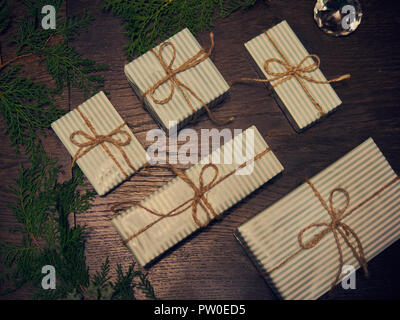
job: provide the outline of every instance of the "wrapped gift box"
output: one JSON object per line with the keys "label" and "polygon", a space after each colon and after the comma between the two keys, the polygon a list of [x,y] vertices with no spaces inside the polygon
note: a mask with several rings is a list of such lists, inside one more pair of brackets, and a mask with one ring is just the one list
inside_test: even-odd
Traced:
{"label": "wrapped gift box", "polygon": [[[279,84],[274,87],[275,92],[274,96],[278,104],[296,131],[298,132],[303,130],[314,123],[322,117],[321,113],[309,97],[299,81],[294,76],[292,78]],[[286,21],[283,21],[267,31],[268,34],[288,60],[292,66],[296,66],[309,54]],[[263,33],[244,44],[246,48],[257,67],[256,69],[262,78],[272,79],[276,76],[267,73],[264,67],[264,63],[269,59],[278,59],[284,62],[284,59],[265,33]],[[325,115],[335,110],[342,103],[330,84],[319,84],[304,80],[301,80],[311,95],[319,105]],[[269,63],[269,71],[276,73],[281,73],[287,71],[283,65],[277,62]],[[319,81],[325,81],[327,80],[319,69],[304,75]],[[307,68],[313,63],[313,59],[309,58],[300,67]],[[273,85],[281,80],[276,80],[271,83]],[[270,86],[270,82],[265,85]]]}
{"label": "wrapped gift box", "polygon": [[[197,94],[210,109],[223,100],[227,93],[229,86],[224,79],[209,57],[206,60],[191,68],[177,74],[176,78],[187,86]],[[144,102],[147,109],[153,117],[167,134],[171,126],[177,125],[178,130],[190,121],[195,115],[205,111],[201,102],[194,98],[191,94],[186,91],[186,93],[191,102],[194,109],[185,101],[184,97],[175,85],[174,93],[171,100],[164,104],[157,103],[151,98],[151,94],[146,95]],[[150,51],[149,51],[125,66],[125,73],[131,86],[140,99],[144,92],[150,88],[167,74],[157,57]],[[186,61],[198,53],[202,49],[199,43],[187,28],[181,31],[170,38],[166,42],[173,44],[177,53],[174,61],[171,68],[175,69],[180,66]],[[155,99],[163,99],[168,97],[171,91],[171,84],[168,80],[155,91]],[[172,46],[165,46],[162,50],[162,57],[167,65],[170,63],[173,56],[173,50]],[[161,44],[153,49],[158,54]]]}
{"label": "wrapped gift box", "polygon": [[[344,192],[335,192],[332,199],[334,208],[343,219],[339,220],[349,226],[360,239],[365,255],[365,259],[369,261],[398,239],[400,235],[400,180],[372,139],[369,139],[305,183],[265,210],[238,228],[236,235],[260,271],[277,295],[284,299],[316,299],[329,290],[333,284],[340,266],[338,248],[331,230],[313,247],[308,249],[301,248],[298,238],[299,232],[314,223],[331,223],[330,215],[314,192],[310,184],[314,186],[326,203],[330,208],[330,194],[336,188],[342,188],[348,192],[349,197],[348,208]],[[338,233],[345,265],[350,265],[357,269],[361,266],[342,236]],[[314,226],[302,235],[301,240],[305,243],[321,232],[325,228]],[[355,238],[349,235],[350,242],[356,246]],[[277,267],[288,258],[289,260]],[[338,283],[344,278],[340,277]]]}
{"label": "wrapped gift box", "polygon": [[[99,195],[103,195],[116,186],[125,180],[144,165],[147,161],[147,153],[128,127],[113,106],[103,92],[99,92],[94,96],[50,125],[73,158],[78,152],[83,152],[88,146],[82,148],[71,140],[71,135],[75,132],[82,131],[74,136],[74,141],[85,144],[94,138],[94,134],[88,126],[83,117],[90,121],[91,124],[98,135],[107,135],[114,130],[121,126],[121,131],[110,136],[110,138],[122,141],[127,141],[129,135],[131,139],[128,145],[120,146],[132,166],[127,163],[119,148],[109,142],[104,142],[95,146],[76,161],[81,169],[95,189]],[[112,156],[107,153],[108,151]]]}
{"label": "wrapped gift box", "polygon": [[[193,213],[193,203],[196,209],[196,217],[203,223],[206,216],[207,202],[217,216],[221,214],[279,173],[284,169],[259,133],[257,129],[253,126],[232,139],[190,168],[185,171],[186,176],[195,184],[197,188],[201,188],[200,180],[203,179],[203,186],[206,187],[214,181],[213,187],[206,191],[203,199],[196,204],[191,200],[194,196],[194,190],[188,183],[178,176],[138,204],[123,212],[111,221],[133,254],[140,265],[144,266],[177,243],[191,234],[202,226],[196,223]],[[214,164],[218,169],[217,175],[211,167],[205,170],[206,162],[218,154],[223,160],[226,153],[232,154],[236,152],[246,144],[246,140],[253,135],[254,139],[254,157],[243,161],[232,161],[232,163]],[[167,217],[157,222],[158,216],[149,213],[144,207],[162,215],[166,215],[178,208],[183,204],[187,204],[182,213]],[[238,169],[242,173],[250,168],[254,168],[244,174],[237,174]],[[231,173],[225,180],[221,178]]]}

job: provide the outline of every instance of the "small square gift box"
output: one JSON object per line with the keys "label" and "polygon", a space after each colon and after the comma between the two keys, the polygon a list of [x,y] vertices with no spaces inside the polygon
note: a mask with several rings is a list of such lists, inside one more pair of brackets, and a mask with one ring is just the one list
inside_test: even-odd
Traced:
{"label": "small square gift box", "polygon": [[149,112],[167,134],[173,125],[178,130],[195,118],[196,115],[206,111],[213,122],[221,123],[213,115],[210,109],[222,101],[230,88],[209,57],[214,45],[212,33],[211,36],[211,46],[208,52],[204,50],[189,30],[185,28],[163,43],[144,54],[125,66],[125,73],[130,84]]}
{"label": "small square gift box", "polygon": [[296,131],[300,132],[317,121],[322,117],[334,110],[342,103],[330,84],[332,82],[336,82],[341,81],[350,77],[348,74],[328,81],[319,69],[320,61],[319,57],[314,54],[309,54],[286,21],[282,22],[249,41],[245,45],[246,49],[257,66],[257,70],[261,77],[267,80],[257,79],[242,79],[239,81],[250,81],[265,82],[267,86],[271,85],[275,92],[274,96],[278,104]]}
{"label": "small square gift box", "polygon": [[117,112],[104,93],[101,91],[73,110],[51,124],[51,126],[73,158],[71,168],[76,162],[84,173],[99,195],[103,195],[128,178],[147,163],[147,153]]}
{"label": "small square gift box", "polygon": [[[240,201],[283,170],[282,166],[255,127],[251,127],[245,131],[239,134],[196,164],[187,170],[183,171],[170,166],[176,177],[163,187],[145,199],[115,217],[111,222],[121,236],[124,242],[129,248],[140,265],[144,266],[152,261],[164,252],[200,228],[207,226],[209,222]],[[241,157],[243,147],[252,152],[245,153],[249,156]],[[225,159],[220,161],[214,159]]]}
{"label": "small square gift box", "polygon": [[283,299],[317,299],[349,275],[347,270],[355,270],[361,267],[368,276],[367,262],[400,238],[400,180],[374,142],[370,137],[369,139],[271,206],[238,228],[236,236],[273,290]]}

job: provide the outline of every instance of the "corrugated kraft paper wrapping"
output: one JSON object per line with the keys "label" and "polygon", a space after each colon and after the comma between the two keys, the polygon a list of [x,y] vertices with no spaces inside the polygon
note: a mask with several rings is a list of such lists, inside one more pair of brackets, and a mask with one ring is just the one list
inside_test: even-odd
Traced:
{"label": "corrugated kraft paper wrapping", "polygon": [[[316,122],[321,117],[320,113],[296,78],[292,78],[274,87],[276,93],[275,97],[279,105],[296,131],[301,131]],[[267,31],[272,39],[286,56],[292,65],[296,65],[309,54],[286,21],[283,21]],[[279,53],[275,48],[265,33],[263,33],[244,44],[256,65],[260,76],[270,79],[274,77],[265,72],[264,67],[265,61],[272,58],[283,60]],[[318,103],[326,114],[333,111],[338,106],[342,103],[330,84],[317,84],[307,81],[303,81],[312,96]],[[327,80],[319,69],[311,73],[305,74],[316,80],[323,81]],[[283,72],[287,70],[281,65],[277,63],[270,63],[270,70],[273,72]],[[307,59],[302,66],[305,67],[312,65],[312,59]],[[265,84],[269,87],[269,82]]]}
{"label": "corrugated kraft paper wrapping", "polygon": [[[330,217],[308,183],[304,183],[283,198],[238,228],[236,235],[260,271],[277,295],[284,299],[316,299],[329,290],[339,268],[339,252],[331,230],[314,248],[302,250],[285,264],[269,273],[268,271],[275,267],[300,248],[298,241],[298,235],[301,230],[313,223],[331,221]],[[349,193],[350,199],[349,206],[345,212],[352,212],[343,218],[343,222],[352,228],[361,241],[367,262],[400,238],[400,181],[379,149],[371,138],[369,139],[314,177],[310,181],[329,206],[329,196],[332,190],[338,187],[343,188]],[[360,265],[341,236],[339,235],[345,265],[351,265],[357,270]],[[346,200],[345,195],[334,193],[333,204],[337,211],[344,207]],[[303,237],[303,243],[322,230],[322,228],[312,228]],[[355,243],[352,237],[350,242]]]}
{"label": "corrugated kraft paper wrapping", "polygon": [[[104,150],[101,145],[98,145],[76,161],[79,166],[99,195],[103,195],[122,182],[127,178],[121,171],[116,164]],[[81,112],[87,117],[94,127],[98,134],[106,135],[124,123],[123,119],[120,116],[103,92],[101,91],[89,99],[78,107]],[[71,142],[70,135],[74,132],[80,130],[92,136],[94,136],[77,110],[75,109],[51,124],[51,126],[73,158],[79,147]],[[143,166],[147,161],[147,153],[143,147],[133,134],[126,124],[121,128],[131,136],[131,140],[129,144],[122,147],[131,163],[133,167],[137,170]],[[123,169],[129,176],[135,172],[129,166],[118,149],[111,143],[105,142],[112,154],[119,163]],[[122,134],[118,133],[111,137],[122,141],[127,138]],[[74,139],[81,143],[89,141],[81,136],[76,136]]]}
{"label": "corrugated kraft paper wrapping", "polygon": [[[206,192],[206,198],[218,216],[244,198],[283,170],[282,166],[271,150],[261,156],[258,160],[254,161],[253,171],[245,175],[233,174]],[[144,266],[199,228],[192,216],[192,208],[190,207],[181,214],[165,218],[126,243],[140,265]],[[157,212],[164,214],[174,209],[189,199],[193,198],[194,192],[180,177],[176,177],[167,184],[142,201],[140,204]],[[112,223],[124,240],[138,232],[158,218],[139,207],[134,206],[113,219]],[[263,152],[269,148],[256,127],[252,126],[213,152],[207,157],[211,157],[219,152],[222,160],[226,152],[234,154],[233,159],[238,159],[237,155],[246,143],[247,135],[254,133],[254,156]],[[205,166],[204,159],[184,172],[188,175],[198,188],[201,169]],[[235,160],[230,164],[215,164],[219,170],[217,180],[227,174],[237,169],[242,163],[246,163],[246,159],[240,163]],[[213,171],[209,168],[203,172],[204,184],[210,183],[213,177]],[[198,217],[203,220],[206,214],[202,206],[198,204],[197,209]]]}
{"label": "corrugated kraft paper wrapping", "polygon": [[[221,102],[229,89],[229,86],[224,79],[209,57],[206,60],[194,67],[179,73],[175,77],[193,90],[210,108]],[[178,130],[186,124],[193,118],[194,114],[193,110],[185,100],[179,89],[175,88],[174,94],[171,100],[164,104],[158,104],[153,101],[148,93],[145,99],[145,106],[153,117],[167,134],[170,127],[170,121],[178,122]],[[132,87],[140,99],[144,92],[150,88],[166,74],[159,61],[153,53],[149,51],[125,66],[125,73]],[[201,50],[201,46],[189,30],[188,31],[187,27],[167,40],[175,46],[176,52],[176,58],[173,64],[173,69],[180,66],[184,62],[196,54]],[[163,99],[168,97],[171,91],[171,85],[169,80],[158,88],[155,92],[156,99]],[[197,113],[201,113],[205,111],[200,102],[188,92],[188,97]],[[172,56],[172,49],[170,45],[163,49],[163,58],[168,64],[171,60]],[[161,44],[153,49],[157,52]]]}

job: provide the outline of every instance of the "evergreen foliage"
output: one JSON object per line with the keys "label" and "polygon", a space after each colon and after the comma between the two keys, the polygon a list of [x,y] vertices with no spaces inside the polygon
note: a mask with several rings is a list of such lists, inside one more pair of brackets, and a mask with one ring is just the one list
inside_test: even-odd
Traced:
{"label": "evergreen foliage", "polygon": [[[62,4],[62,0],[23,0],[27,15],[16,21],[18,32],[9,43],[15,46],[15,57],[7,61],[0,60],[0,110],[4,118],[8,135],[17,152],[22,146],[29,159],[29,164],[20,167],[15,183],[10,189],[14,199],[9,205],[19,225],[9,230],[20,235],[21,241],[17,244],[6,242],[0,242],[1,271],[0,278],[0,288],[9,287],[0,291],[0,295],[8,294],[27,284],[31,285],[34,298],[45,299],[135,299],[135,289],[142,290],[147,297],[155,298],[154,291],[145,273],[135,270],[133,263],[125,274],[121,265],[117,265],[117,280],[111,283],[109,261],[107,257],[100,270],[91,277],[85,259],[85,226],[70,225],[71,215],[77,215],[88,210],[95,193],[86,189],[83,175],[79,168],[74,167],[72,178],[62,183],[57,180],[61,169],[56,160],[50,158],[45,154],[40,136],[44,136],[51,123],[60,117],[64,112],[53,103],[55,95],[61,93],[70,86],[81,89],[86,96],[95,93],[103,82],[103,78],[95,73],[107,68],[103,65],[97,65],[91,60],[83,58],[68,42],[93,20],[87,13],[65,19],[58,17],[56,30],[45,30],[40,27],[41,9],[46,4],[54,5],[58,12]],[[33,59],[38,60],[56,82],[56,88],[52,89],[24,75],[22,64]],[[41,283],[44,276],[41,271],[44,265],[53,265],[56,271],[56,290],[42,290]],[[11,11],[6,0],[0,0],[0,34],[9,28]]]}
{"label": "evergreen foliage", "polygon": [[190,29],[191,32],[196,33],[200,31],[208,30],[213,26],[215,18],[220,17],[226,17],[238,9],[245,9],[255,4],[256,0],[154,0],[150,1],[146,0],[104,0],[102,6],[103,10],[111,12],[123,20],[123,26],[129,39],[126,49],[127,58],[130,60],[136,55],[143,54],[156,45],[158,41],[168,38],[186,27]]}

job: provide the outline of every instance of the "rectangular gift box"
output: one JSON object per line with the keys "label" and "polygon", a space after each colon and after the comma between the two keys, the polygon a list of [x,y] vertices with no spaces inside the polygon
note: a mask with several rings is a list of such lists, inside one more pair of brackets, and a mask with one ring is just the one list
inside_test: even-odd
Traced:
{"label": "rectangular gift box", "polygon": [[[210,154],[195,165],[185,171],[187,176],[199,189],[201,177],[205,188],[215,178],[217,183],[205,193],[205,199],[218,216],[240,201],[283,170],[282,166],[259,133],[256,127],[252,126]],[[192,209],[194,192],[193,188],[185,181],[181,177],[177,176],[167,184],[142,201],[138,205],[130,208],[111,221],[133,254],[140,265],[144,266],[201,227],[195,222]],[[250,162],[239,160],[231,161],[234,163],[214,164],[218,169],[217,176],[212,168],[205,169],[206,161],[217,155],[224,159],[225,153],[236,154],[243,148],[252,133],[254,137],[254,158],[250,156]],[[177,208],[183,203],[187,203],[189,208],[184,208],[182,213],[162,219],[154,225],[150,225],[159,218],[145,210],[142,206],[164,215]],[[197,212],[196,217],[203,222],[206,216],[207,204],[202,201],[195,205]],[[253,164],[253,171],[248,171],[244,174],[238,175],[236,170],[248,170],[251,163]],[[234,172],[225,179],[221,179],[224,175]],[[242,163],[246,163],[246,168],[241,167]],[[202,168],[205,172],[201,174]],[[146,229],[147,225],[152,227]]]}
{"label": "rectangular gift box", "polygon": [[[121,147],[133,167],[128,165],[120,151],[116,146],[108,142],[103,143],[122,168],[122,171],[115,162],[100,144],[96,146],[77,160],[79,166],[99,195],[103,195],[126,179],[147,162],[147,153],[143,147],[133,134],[126,124],[120,129],[126,133],[118,132],[110,137],[124,142],[127,138],[126,134],[131,137],[130,143]],[[79,150],[81,148],[70,140],[71,134],[78,131],[82,131],[83,135],[79,133],[75,135],[74,140],[80,143],[91,142],[83,134],[87,135],[93,138],[94,134],[87,125],[77,109],[88,119],[98,135],[106,135],[125,123],[108,99],[105,94],[101,91],[73,110],[51,124],[51,126],[73,158]],[[83,151],[88,147],[83,147]]]}
{"label": "rectangular gift box", "polygon": [[[328,224],[332,221],[328,212],[314,193],[311,186],[306,182],[238,228],[235,235],[276,294],[283,299],[316,299],[329,290],[333,283],[339,268],[339,255],[333,232],[329,231],[313,248],[301,249],[298,240],[299,232],[314,223],[324,222]],[[363,246],[366,260],[370,260],[400,238],[400,180],[372,139],[370,138],[356,148],[309,180],[322,197],[329,208],[330,204],[329,198],[332,191],[339,187],[347,191],[349,196],[349,205],[342,215],[342,222],[349,226],[357,235]],[[361,267],[342,236],[338,233],[345,265],[349,265],[357,269]],[[346,208],[346,196],[340,192],[334,192],[332,205],[337,213]],[[314,226],[302,235],[301,240],[305,243],[325,228]],[[278,268],[279,264],[292,255],[294,256]],[[349,235],[349,240],[356,246],[355,238]]]}
{"label": "rectangular gift box", "polygon": [[[195,113],[176,86],[167,81],[158,88],[155,93],[156,99],[163,99],[168,97],[171,91],[171,85],[175,86],[174,93],[171,100],[164,104],[159,104],[154,101],[149,93],[144,100],[145,106],[152,116],[167,134],[170,128],[174,126],[173,122],[177,122],[177,131],[188,123],[196,115],[204,112],[205,110],[201,103],[186,91],[187,95],[196,111]],[[177,79],[183,83],[199,96],[210,109],[221,102],[226,96],[229,86],[224,79],[209,57],[196,66],[181,72],[176,75]],[[153,52],[149,51],[125,66],[125,73],[131,86],[140,99],[143,93],[167,74]],[[202,48],[198,42],[189,30],[185,28],[167,40],[175,46],[176,53],[176,57],[171,68],[175,69],[180,66],[186,61],[198,53]],[[172,46],[165,46],[162,51],[162,55],[165,62],[169,64],[172,58]],[[155,52],[159,52],[161,44],[154,48]]]}
{"label": "rectangular gift box", "polygon": [[[313,124],[321,118],[320,112],[311,100],[297,79],[294,77],[274,87],[275,92],[274,96],[278,104],[296,131],[299,132]],[[267,31],[269,35],[293,66],[297,65],[309,54],[286,21],[283,21]],[[284,61],[284,59],[268,38],[266,34],[263,33],[244,44],[246,48],[257,67],[257,71],[262,78],[271,79],[275,76],[267,74],[264,68],[265,61],[275,58]],[[333,89],[330,84],[318,84],[303,80],[303,82],[309,92],[322,109],[326,115],[336,109],[342,102]],[[319,81],[326,81],[327,79],[319,69],[305,75]],[[274,62],[269,65],[271,71],[277,73],[285,72],[287,70],[281,64]],[[301,67],[306,67],[312,65],[312,59],[308,58]],[[265,83],[269,87],[270,83]],[[280,80],[276,80],[273,84]]]}

